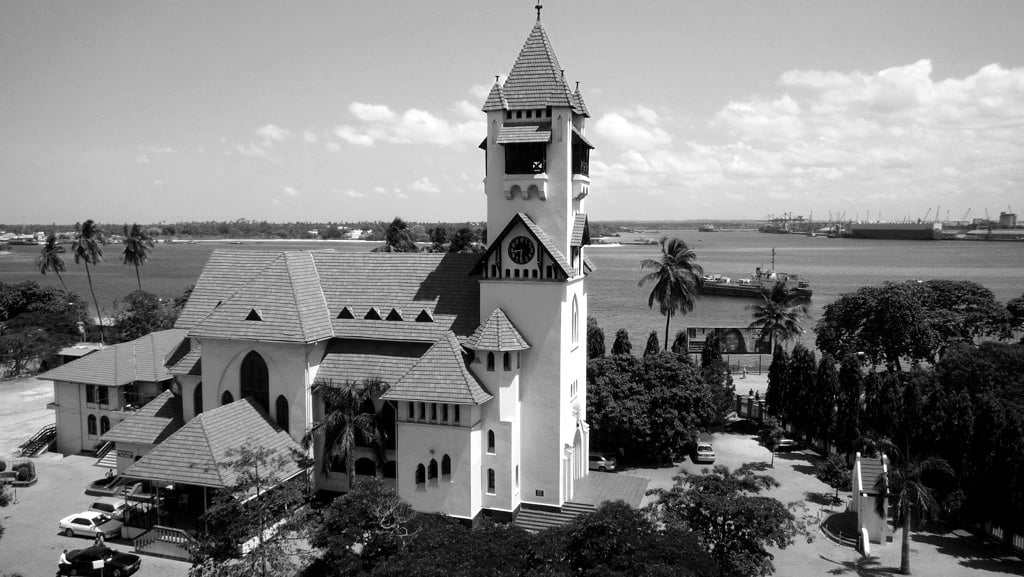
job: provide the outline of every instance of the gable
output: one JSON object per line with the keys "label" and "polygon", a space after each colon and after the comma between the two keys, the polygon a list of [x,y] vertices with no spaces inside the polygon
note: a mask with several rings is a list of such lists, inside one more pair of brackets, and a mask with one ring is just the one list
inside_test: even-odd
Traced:
{"label": "gable", "polygon": [[[486,272],[488,277],[508,277],[521,278],[516,274],[524,271],[529,274],[528,278],[562,280],[573,277],[573,267],[547,234],[525,213],[517,213],[490,245],[471,272],[477,274]],[[519,236],[524,236],[535,242],[535,253],[527,263],[517,263],[509,256],[509,241]],[[553,268],[553,275],[548,275],[548,267]],[[492,275],[491,271],[496,271],[498,275]]]}

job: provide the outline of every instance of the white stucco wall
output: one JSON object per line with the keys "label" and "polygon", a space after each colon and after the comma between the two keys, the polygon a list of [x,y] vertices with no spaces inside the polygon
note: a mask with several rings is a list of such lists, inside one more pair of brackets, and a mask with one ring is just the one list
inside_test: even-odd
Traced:
{"label": "white stucco wall", "polygon": [[[478,410],[467,410],[463,407],[462,421],[469,421],[463,426],[444,425],[400,420],[397,425],[398,433],[397,460],[398,466],[397,478],[398,494],[418,511],[441,512],[457,517],[471,519],[480,511],[482,486],[486,483],[486,474],[481,467],[482,436]],[[419,463],[427,467],[431,459],[437,459],[439,476],[435,483],[428,479],[424,485],[416,485],[415,471]],[[446,453],[451,458],[452,474],[447,480],[440,474],[442,458]]]}

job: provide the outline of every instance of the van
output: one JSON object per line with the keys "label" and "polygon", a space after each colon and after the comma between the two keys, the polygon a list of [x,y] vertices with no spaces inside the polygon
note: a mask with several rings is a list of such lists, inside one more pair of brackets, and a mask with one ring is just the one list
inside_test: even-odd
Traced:
{"label": "van", "polygon": [[596,470],[604,472],[616,470],[617,462],[615,456],[611,454],[598,452],[589,452],[589,470]]}
{"label": "van", "polygon": [[124,513],[127,507],[125,500],[119,498],[107,497],[99,498],[90,505],[89,510],[101,512],[116,520],[123,520]]}

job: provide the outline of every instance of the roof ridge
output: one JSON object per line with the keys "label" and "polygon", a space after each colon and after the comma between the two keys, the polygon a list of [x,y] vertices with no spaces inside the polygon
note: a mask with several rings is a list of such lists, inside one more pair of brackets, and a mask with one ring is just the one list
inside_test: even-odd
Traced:
{"label": "roof ridge", "polygon": [[[206,417],[212,412],[217,410],[215,409],[212,411],[205,411],[193,419],[199,421],[198,427],[201,429],[201,436],[206,446],[207,450],[214,465],[215,469],[214,473],[222,485],[226,486],[225,478],[212,446],[210,443],[210,439],[206,425]],[[227,405],[222,405],[222,407],[228,407],[235,402],[242,401],[242,398]]]}
{"label": "roof ridge", "polygon": [[[189,332],[206,322],[211,316],[217,312],[219,305],[234,299],[241,291],[247,288],[271,266],[284,256],[287,251],[280,250],[276,251],[264,251],[270,254],[276,254],[276,257],[268,262],[267,265],[261,268],[254,274],[244,282],[236,286],[235,290],[231,292],[222,299],[218,300],[218,305],[216,305],[209,310],[188,329]],[[242,252],[238,251],[223,250],[224,253],[233,252]],[[204,265],[204,273],[206,268]]]}

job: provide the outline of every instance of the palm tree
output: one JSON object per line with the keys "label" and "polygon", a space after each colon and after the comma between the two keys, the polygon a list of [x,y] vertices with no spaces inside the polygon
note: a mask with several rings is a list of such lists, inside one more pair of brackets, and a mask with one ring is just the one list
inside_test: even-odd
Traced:
{"label": "palm tree", "polygon": [[91,218],[80,224],[76,222],[76,237],[72,245],[75,264],[83,262],[86,268],[88,282],[95,306],[98,318],[101,342],[105,341],[103,329],[103,319],[93,286],[89,264],[96,265],[102,261],[103,255],[101,245],[105,244],[103,232]]}
{"label": "palm tree", "polygon": [[385,437],[390,433],[379,426],[376,414],[363,411],[364,404],[386,391],[387,385],[378,379],[367,379],[360,383],[348,381],[339,386],[329,381],[317,381],[312,387],[312,392],[321,399],[324,409],[324,417],[315,422],[303,438],[303,444],[307,447],[319,436],[322,441],[321,471],[329,474],[331,462],[335,456],[345,460],[349,491],[354,485],[355,452],[359,433],[370,440],[378,470],[386,460],[384,453]]}
{"label": "palm tree", "polygon": [[68,290],[61,276],[61,272],[66,272],[66,264],[61,255],[65,252],[64,247],[57,243],[56,235],[52,232],[47,238],[39,256],[37,257],[36,262],[39,271],[45,276],[49,271],[53,271],[57,276],[65,292]]}
{"label": "palm tree", "polygon": [[665,340],[665,351],[669,345],[669,329],[671,318],[677,311],[684,315],[692,310],[703,287],[703,268],[695,262],[697,256],[682,239],[663,237],[660,242],[663,256],[660,260],[646,259],[641,263],[641,269],[652,270],[641,278],[639,287],[651,281],[655,284],[650,294],[648,304],[651,309],[656,300],[659,304],[660,312],[666,317]]}
{"label": "palm tree", "polygon": [[889,501],[893,509],[893,526],[902,527],[900,574],[910,574],[910,533],[913,521],[932,518],[939,508],[937,500],[924,479],[935,475],[952,476],[954,472],[946,460],[938,457],[930,457],[922,459],[913,459],[903,453],[889,440],[883,439],[878,442],[879,448],[884,448],[890,459],[888,470],[878,481],[880,498],[876,501],[876,512],[883,516],[885,511],[885,502]]}
{"label": "palm tree", "polygon": [[746,309],[752,311],[754,319],[747,328],[754,329],[759,329],[759,339],[770,338],[769,344],[773,348],[776,343],[786,343],[804,332],[800,320],[809,317],[807,298],[789,290],[784,280],[775,284],[768,295],[762,295],[763,303],[747,305]]}
{"label": "palm tree", "polygon": [[129,229],[127,224],[124,225],[125,247],[122,252],[122,258],[123,264],[132,264],[135,268],[139,292],[142,290],[141,281],[138,268],[148,260],[148,253],[154,246],[154,240],[136,223]]}

